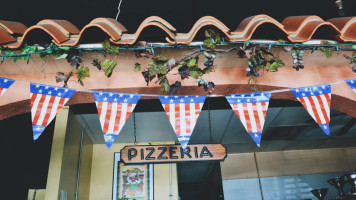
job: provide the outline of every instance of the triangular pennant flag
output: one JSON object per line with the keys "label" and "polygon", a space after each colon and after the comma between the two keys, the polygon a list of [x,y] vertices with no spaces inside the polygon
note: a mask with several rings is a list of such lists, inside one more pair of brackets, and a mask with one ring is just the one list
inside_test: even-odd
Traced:
{"label": "triangular pennant flag", "polygon": [[170,122],[183,149],[185,150],[189,142],[190,138],[195,126],[197,120],[199,116],[205,100],[206,96],[204,95],[202,96],[158,96],[162,104]]}
{"label": "triangular pennant flag", "polygon": [[227,95],[226,98],[237,116],[238,116],[246,130],[253,139],[259,148],[261,142],[262,132],[265,120],[271,94],[270,92],[257,92],[255,93],[241,94]]}
{"label": "triangular pennant flag", "polygon": [[0,77],[0,96],[4,94],[7,89],[16,81],[14,80]]}
{"label": "triangular pennant flag", "polygon": [[32,122],[33,134],[33,138],[35,142],[42,133],[46,127],[53,119],[57,115],[58,111],[62,108],[75,92],[77,90],[73,89],[65,88],[45,85],[30,83],[31,107]]}
{"label": "triangular pennant flag", "polygon": [[354,92],[356,92],[356,79],[352,79],[344,81],[351,87]]}
{"label": "triangular pennant flag", "polygon": [[109,149],[118,135],[127,120],[134,109],[141,96],[142,95],[136,94],[119,93],[107,92],[103,92],[99,91],[97,92],[93,92],[94,97],[98,112],[99,118],[107,147]]}
{"label": "triangular pennant flag", "polygon": [[329,127],[330,119],[330,113],[331,91],[331,84],[326,84],[324,85],[320,85],[305,87],[291,89],[291,91],[302,104],[315,121],[318,123],[321,128],[325,133],[325,134],[330,135]]}

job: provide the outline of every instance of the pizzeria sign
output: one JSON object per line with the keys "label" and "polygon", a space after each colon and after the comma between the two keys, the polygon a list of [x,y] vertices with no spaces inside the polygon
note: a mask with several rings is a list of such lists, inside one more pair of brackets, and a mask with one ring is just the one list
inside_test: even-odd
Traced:
{"label": "pizzeria sign", "polygon": [[140,146],[125,146],[121,151],[121,160],[126,164],[153,163],[169,163],[191,161],[221,161],[225,159],[227,155],[226,151],[226,147],[221,144],[205,144],[203,145],[188,145],[185,150],[179,145],[170,145],[160,146],[156,145]]}

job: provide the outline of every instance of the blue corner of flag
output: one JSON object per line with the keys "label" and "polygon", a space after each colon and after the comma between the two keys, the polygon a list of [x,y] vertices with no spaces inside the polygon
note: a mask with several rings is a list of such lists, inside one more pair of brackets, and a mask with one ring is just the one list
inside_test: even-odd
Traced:
{"label": "blue corner of flag", "polygon": [[177,137],[184,151],[186,149],[189,142],[190,136],[178,136],[177,134]]}
{"label": "blue corner of flag", "polygon": [[44,126],[38,125],[34,125],[34,124],[32,125],[33,131],[33,140],[36,141],[42,133],[46,127]]}
{"label": "blue corner of flag", "polygon": [[249,133],[249,134],[257,145],[259,148],[260,146],[261,141],[262,133],[258,132],[257,132],[252,132],[254,133]]}
{"label": "blue corner of flag", "polygon": [[323,130],[326,135],[330,136],[329,124],[319,124],[320,128]]}
{"label": "blue corner of flag", "polygon": [[114,142],[117,136],[118,135],[108,133],[104,133],[104,139],[108,149],[108,151]]}

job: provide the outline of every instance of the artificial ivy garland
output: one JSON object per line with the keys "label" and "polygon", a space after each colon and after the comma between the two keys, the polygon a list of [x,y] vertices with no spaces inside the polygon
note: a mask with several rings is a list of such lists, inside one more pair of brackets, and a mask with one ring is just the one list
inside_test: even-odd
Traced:
{"label": "artificial ivy garland", "polygon": [[[73,69],[67,73],[57,72],[56,78],[56,82],[63,82],[66,88],[68,80],[76,73],[79,83],[83,86],[83,79],[90,77],[89,67],[83,66],[82,51],[102,51],[104,55],[109,54],[118,54],[121,49],[130,50],[135,51],[136,58],[143,57],[152,59],[147,68],[141,69],[141,63],[135,63],[134,69],[141,72],[144,79],[147,85],[155,79],[154,83],[160,85],[163,93],[174,94],[181,88],[181,83],[177,81],[171,85],[166,75],[173,69],[177,68],[182,81],[191,77],[196,80],[198,86],[203,86],[205,91],[214,90],[215,84],[211,81],[207,80],[204,75],[214,71],[214,61],[217,57],[217,54],[225,54],[234,51],[241,57],[248,59],[248,68],[246,68],[246,76],[249,77],[248,83],[253,84],[257,83],[257,78],[263,75],[264,71],[275,72],[286,64],[279,57],[272,54],[269,50],[272,46],[280,47],[287,52],[294,50],[291,54],[293,61],[293,68],[297,70],[304,68],[303,62],[304,50],[309,49],[313,51],[317,49],[324,52],[327,58],[331,57],[334,50],[340,52],[340,46],[345,46],[350,44],[335,45],[325,41],[320,45],[287,44],[287,41],[279,40],[273,44],[243,43],[237,47],[226,50],[216,49],[216,46],[225,43],[218,33],[212,30],[205,30],[206,39],[203,43],[204,47],[200,44],[200,49],[192,52],[179,59],[173,58],[169,58],[165,55],[155,55],[153,47],[142,41],[137,43],[132,47],[125,48],[113,45],[108,39],[101,43],[102,48],[98,49],[86,49],[66,47],[59,47],[54,44],[46,45],[42,47],[35,45],[31,46],[26,44],[21,48],[21,53],[17,54],[12,50],[5,48],[0,48],[1,65],[5,59],[10,58],[15,62],[20,59],[24,59],[29,63],[31,54],[39,54],[42,59],[51,56],[55,59],[66,59]],[[112,75],[113,71],[117,64],[115,59],[106,59],[102,61],[96,58],[92,59],[92,65],[103,71],[108,78]],[[345,58],[350,60],[350,66],[355,73],[356,71],[356,53],[353,53],[351,57],[344,55]],[[356,45],[351,44],[353,48],[349,49],[344,48],[341,50],[350,51],[355,51]],[[204,63],[199,59],[199,55],[204,55]]]}

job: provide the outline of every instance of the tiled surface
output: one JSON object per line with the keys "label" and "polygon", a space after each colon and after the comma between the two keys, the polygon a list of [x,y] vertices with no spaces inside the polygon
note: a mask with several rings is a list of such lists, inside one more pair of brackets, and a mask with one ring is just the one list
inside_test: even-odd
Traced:
{"label": "tiled surface", "polygon": [[281,23],[269,16],[261,14],[249,17],[236,24],[236,30],[232,31],[222,22],[216,18],[211,16],[206,16],[199,19],[193,26],[188,33],[182,33],[177,30],[167,21],[157,16],[152,16],[145,19],[136,30],[132,30],[128,31],[122,24],[114,19],[108,18],[97,18],[93,20],[82,29],[80,30],[76,27],[71,22],[63,20],[53,20],[45,19],[28,28],[24,25],[18,22],[0,21],[0,45],[12,48],[19,48],[26,39],[28,33],[36,29],[44,30],[53,40],[58,46],[74,46],[79,44],[83,34],[89,29],[95,27],[104,31],[113,43],[130,45],[135,43],[144,29],[150,26],[158,27],[166,33],[166,41],[171,44],[188,44],[192,42],[200,29],[206,26],[213,26],[220,30],[227,41],[231,41],[235,42],[240,41],[244,42],[250,40],[257,28],[263,24],[272,24],[283,33],[290,42],[304,42],[309,41],[320,27],[327,27],[332,30],[327,33],[331,37],[335,38],[341,42],[356,42],[356,17],[333,18],[326,21],[317,16],[292,16],[286,17]]}

